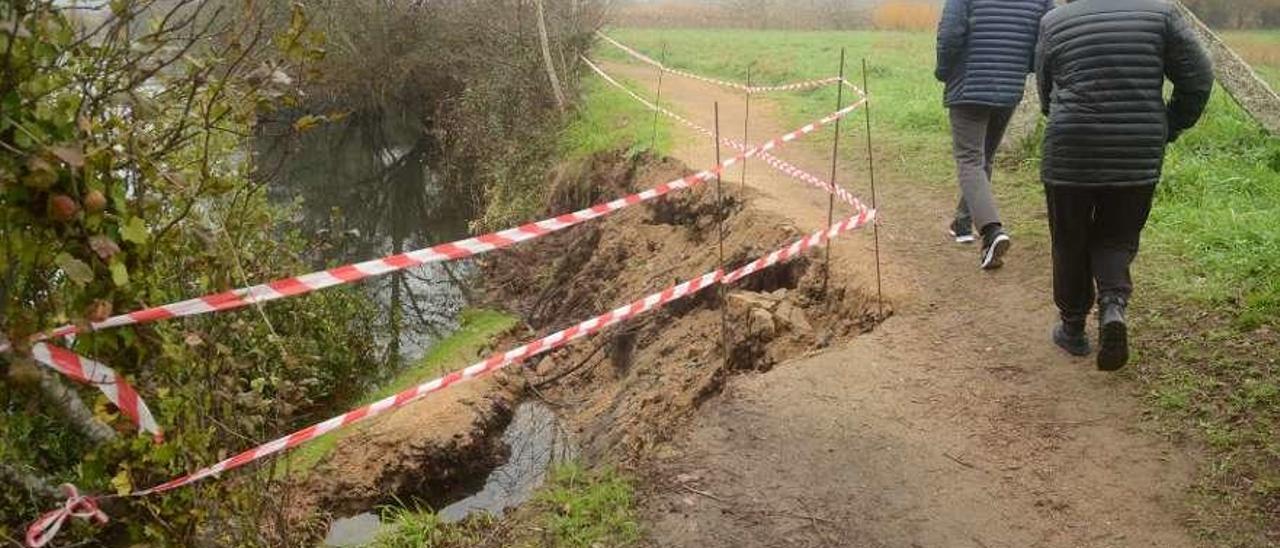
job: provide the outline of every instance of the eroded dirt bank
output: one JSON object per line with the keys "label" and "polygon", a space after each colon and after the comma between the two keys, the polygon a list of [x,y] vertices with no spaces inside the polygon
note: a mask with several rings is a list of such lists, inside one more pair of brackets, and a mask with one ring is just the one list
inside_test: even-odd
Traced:
{"label": "eroded dirt bank", "polygon": [[[767,371],[784,361],[847,340],[877,323],[875,303],[857,289],[853,274],[836,272],[826,293],[822,291],[823,270],[820,251],[762,272],[722,291],[715,288],[488,378],[458,386],[362,426],[338,441],[331,455],[300,483],[297,522],[318,533],[328,521],[401,500],[441,507],[472,492],[507,454],[499,439],[516,401],[537,397],[552,405],[574,434],[584,461],[629,464],[654,455],[734,373]],[[480,277],[489,306],[512,310],[527,324],[495,345],[495,351],[550,333],[715,269],[719,264],[716,187],[708,183],[482,259]],[[546,207],[547,213],[573,210],[687,175],[687,167],[674,161],[615,153],[568,164],[553,174]],[[728,268],[736,268],[803,236],[786,220],[749,207],[751,193],[726,182],[724,251]],[[730,348],[727,360],[722,349],[722,311],[727,322]]]}
{"label": "eroded dirt bank", "polygon": [[[707,398],[720,392],[726,380],[737,371],[767,371],[783,361],[864,332],[876,323],[875,306],[846,272],[837,272],[823,295],[821,255],[817,252],[758,274],[720,292],[712,289],[525,365],[520,374],[532,394],[554,404],[579,434],[585,458],[624,461],[642,456],[670,438]],[[488,293],[522,316],[539,333],[550,332],[715,269],[719,265],[715,185],[707,184],[493,257],[485,266]],[[607,197],[651,187],[689,173],[680,163],[612,154],[593,158],[559,172],[550,199],[550,211],[581,208]],[[788,221],[750,207],[751,192],[726,181],[724,262],[733,269],[798,239],[803,234]],[[729,355],[727,361],[721,346],[721,311],[728,325]]]}

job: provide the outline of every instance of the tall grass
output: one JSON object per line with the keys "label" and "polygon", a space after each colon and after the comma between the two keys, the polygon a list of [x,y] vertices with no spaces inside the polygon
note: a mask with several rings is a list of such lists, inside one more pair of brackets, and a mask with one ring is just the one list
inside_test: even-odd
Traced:
{"label": "tall grass", "polygon": [[911,31],[923,31],[935,29],[940,18],[940,10],[937,4],[915,1],[893,0],[880,5],[873,11],[872,20],[874,28],[882,30]]}
{"label": "tall grass", "polygon": [[1223,33],[1223,39],[1270,84],[1273,89],[1280,90],[1280,30],[1268,31],[1235,31]]}

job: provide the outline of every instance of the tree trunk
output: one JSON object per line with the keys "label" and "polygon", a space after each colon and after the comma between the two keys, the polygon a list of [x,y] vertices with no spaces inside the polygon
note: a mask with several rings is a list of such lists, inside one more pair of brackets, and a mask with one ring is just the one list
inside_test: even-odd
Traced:
{"label": "tree trunk", "polygon": [[75,391],[67,386],[51,373],[40,367],[38,372],[40,389],[47,400],[55,405],[72,425],[84,435],[96,443],[107,443],[117,439],[117,433],[107,425],[96,419],[91,411]]}
{"label": "tree trunk", "polygon": [[55,500],[63,497],[55,484],[46,478],[37,475],[16,465],[7,463],[0,463],[0,482],[7,484],[16,484],[21,490],[29,493],[38,498],[48,500]]}
{"label": "tree trunk", "polygon": [[557,104],[559,110],[564,112],[565,106],[565,99],[554,67],[554,63],[551,51],[545,18],[543,0],[535,0],[538,19],[538,28],[540,37],[541,47],[547,72]]}
{"label": "tree trunk", "polygon": [[1280,135],[1280,98],[1270,86],[1258,76],[1251,66],[1225,44],[1225,42],[1184,5],[1181,0],[1175,2],[1208,49],[1214,61],[1217,79],[1222,86],[1241,107],[1256,121],[1273,135]]}

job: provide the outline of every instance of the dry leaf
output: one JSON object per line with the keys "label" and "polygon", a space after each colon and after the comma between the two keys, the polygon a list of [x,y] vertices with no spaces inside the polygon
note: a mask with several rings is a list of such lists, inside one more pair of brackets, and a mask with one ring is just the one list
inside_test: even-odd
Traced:
{"label": "dry leaf", "polygon": [[89,238],[89,244],[91,248],[102,260],[107,261],[112,257],[120,252],[121,250],[117,243],[107,236],[99,235]]}
{"label": "dry leaf", "polygon": [[80,168],[84,166],[85,160],[83,147],[78,144],[66,144],[64,145],[54,146],[49,149],[53,154],[68,165],[74,168]]}

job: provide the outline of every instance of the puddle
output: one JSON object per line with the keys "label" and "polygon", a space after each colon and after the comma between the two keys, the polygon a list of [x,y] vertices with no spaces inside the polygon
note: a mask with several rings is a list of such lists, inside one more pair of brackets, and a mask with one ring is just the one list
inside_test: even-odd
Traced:
{"label": "puddle", "polygon": [[[447,523],[460,521],[473,514],[483,512],[498,515],[529,500],[538,487],[542,485],[554,464],[573,458],[577,451],[551,408],[539,402],[530,401],[519,405],[502,438],[511,453],[506,462],[490,473],[482,489],[473,495],[449,505],[438,511],[439,517]],[[375,511],[334,521],[322,545],[330,547],[362,546],[373,541],[375,537],[389,526],[381,522]]]}

